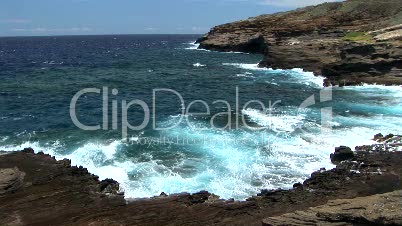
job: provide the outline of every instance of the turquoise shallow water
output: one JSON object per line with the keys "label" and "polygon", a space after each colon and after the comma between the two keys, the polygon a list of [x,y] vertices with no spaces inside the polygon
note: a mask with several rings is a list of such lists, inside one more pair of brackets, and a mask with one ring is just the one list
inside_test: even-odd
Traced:
{"label": "turquoise shallow water", "polygon": [[[311,172],[322,167],[330,168],[329,155],[336,146],[369,143],[372,136],[377,133],[402,133],[402,87],[387,87],[368,85],[359,87],[333,88],[331,101],[319,103],[322,79],[300,69],[288,70],[258,69],[256,65],[262,56],[237,53],[221,53],[198,50],[193,43],[197,36],[187,35],[154,36],[138,35],[122,36],[89,36],[0,38],[0,150],[10,151],[27,147],[54,155],[58,158],[70,158],[74,164],[84,166],[102,178],[113,178],[119,181],[126,192],[127,197],[150,197],[161,193],[196,192],[200,190],[207,190],[224,198],[244,199],[266,188],[287,188],[307,178]],[[170,93],[157,97],[156,112],[156,125],[166,127],[177,124],[174,128],[164,131],[154,131],[150,125],[141,131],[128,130],[128,140],[123,140],[121,130],[121,110],[118,111],[118,130],[112,130],[110,109],[109,130],[83,131],[76,127],[71,120],[69,111],[71,98],[81,89],[109,87],[109,108],[116,99],[120,110],[123,100],[142,100],[152,108],[152,89],[162,88],[175,90],[182,95],[186,106],[193,100],[202,100],[210,106],[211,115],[192,116],[178,124],[182,107],[178,98]],[[102,96],[97,94],[87,94],[80,99],[77,106],[77,117],[85,124],[96,125],[102,122]],[[333,108],[332,128],[330,132],[321,133],[321,108]],[[140,125],[145,115],[140,108],[133,107],[128,113],[128,121],[133,125]],[[263,112],[257,103],[250,104],[246,109],[241,108],[250,100],[257,100],[267,105],[279,101],[270,112]],[[298,107],[313,94],[317,103],[302,110]],[[230,106],[230,116],[223,114],[213,118],[215,114],[229,111],[227,105],[222,103],[213,104],[217,100],[226,100]],[[247,125],[267,127],[258,131],[248,129],[240,119],[244,116]],[[209,126],[212,118],[217,127],[223,127],[230,122],[232,129],[220,129]],[[191,110],[204,113],[204,106],[195,104]],[[236,108],[236,87],[238,87],[238,100],[239,108]],[[111,89],[118,89],[118,95],[111,95]],[[199,131],[191,126],[207,128]],[[239,120],[237,130],[235,121]]]}

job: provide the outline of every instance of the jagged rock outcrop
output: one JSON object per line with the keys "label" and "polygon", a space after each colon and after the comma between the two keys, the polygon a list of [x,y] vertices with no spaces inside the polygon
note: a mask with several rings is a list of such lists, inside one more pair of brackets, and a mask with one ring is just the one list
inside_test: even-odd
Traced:
{"label": "jagged rock outcrop", "polygon": [[[220,51],[230,52],[232,51],[237,52],[256,53],[260,53],[265,51],[266,45],[264,37],[259,33],[249,36],[245,35],[245,36],[236,33],[234,37],[227,37],[219,43],[215,41],[208,44],[208,38],[209,37],[205,36],[197,40],[196,43],[200,43],[200,45],[204,47],[208,45],[207,49],[211,50]],[[236,44],[232,44],[233,38],[236,38]],[[230,40],[230,42],[228,43],[225,42]]]}
{"label": "jagged rock outcrop", "polygon": [[85,218],[87,214],[105,211],[125,205],[124,196],[115,195],[105,195],[101,190],[101,183],[96,176],[88,173],[86,169],[82,167],[71,166],[70,161],[66,160],[57,161],[51,156],[41,153],[35,154],[32,149],[27,149],[18,152],[0,156],[0,168],[7,169],[13,169],[14,181],[19,181],[11,192],[0,194],[0,225],[74,225],[75,219]]}
{"label": "jagged rock outcrop", "polygon": [[330,155],[330,156],[332,163],[336,164],[342,161],[348,160],[354,157],[354,154],[351,148],[345,146],[341,146],[337,148],[336,148],[334,153]]}
{"label": "jagged rock outcrop", "polygon": [[340,60],[336,62],[327,64],[322,67],[322,75],[327,78],[326,83],[334,85],[354,85],[362,83],[391,85],[402,84],[402,45],[398,44],[384,43],[377,43],[375,44],[355,44],[343,47],[340,51]]}
{"label": "jagged rock outcrop", "polygon": [[398,135],[390,134],[385,136],[381,134],[376,134],[373,140],[379,143],[371,145],[365,145],[357,147],[356,146],[356,151],[363,152],[361,151],[372,152],[376,152],[391,151],[393,152],[398,151],[402,151],[402,136]]}
{"label": "jagged rock outcrop", "polygon": [[[373,83],[389,85],[402,84],[402,45],[400,38],[402,19],[402,5],[400,0],[349,0],[344,2],[327,3],[316,6],[308,7],[287,12],[260,16],[232,23],[222,25],[212,28],[210,32],[198,40],[200,48],[219,51],[237,51],[264,54],[264,59],[259,63],[260,67],[268,67],[286,69],[301,68],[326,77],[325,85],[358,85],[362,83]],[[258,36],[258,42],[253,41]]]}
{"label": "jagged rock outcrop", "polygon": [[287,214],[281,216],[268,218],[263,221],[263,226],[293,226],[306,225],[337,226],[374,225],[402,225],[402,189],[394,192],[366,197],[351,199],[343,199],[331,201],[324,205],[312,208],[306,211],[299,211]]}

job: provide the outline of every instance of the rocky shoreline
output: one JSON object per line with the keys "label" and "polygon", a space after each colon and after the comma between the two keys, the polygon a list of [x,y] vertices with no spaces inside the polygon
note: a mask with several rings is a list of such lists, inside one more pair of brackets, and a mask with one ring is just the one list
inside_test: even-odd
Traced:
{"label": "rocky shoreline", "polygon": [[[386,136],[376,135],[375,139],[379,144],[359,147],[354,152],[348,147],[339,147],[331,157],[337,168],[329,170],[322,169],[314,173],[302,184],[295,184],[292,190],[264,190],[259,194],[244,201],[223,200],[205,190],[195,194],[182,193],[170,195],[162,194],[156,198],[125,200],[123,193],[119,193],[119,184],[111,179],[99,181],[97,176],[91,174],[83,167],[71,166],[71,162],[67,159],[59,161],[48,155],[41,153],[36,154],[31,149],[0,155],[0,225],[262,225],[302,225],[312,221],[316,225],[402,225],[401,197],[402,155],[401,149],[402,137],[391,135]],[[373,210],[373,204],[381,206]]]}
{"label": "rocky shoreline", "polygon": [[259,67],[267,67],[277,69],[285,69],[300,68],[325,77],[324,86],[338,85],[342,86],[367,84],[402,85],[402,5],[399,0],[387,0],[383,1],[371,0],[349,0],[342,2],[326,3],[316,6],[303,8],[287,12],[268,15],[264,15],[214,27],[208,34],[198,40],[201,49],[220,51],[231,51],[264,54],[264,59],[259,63]]}

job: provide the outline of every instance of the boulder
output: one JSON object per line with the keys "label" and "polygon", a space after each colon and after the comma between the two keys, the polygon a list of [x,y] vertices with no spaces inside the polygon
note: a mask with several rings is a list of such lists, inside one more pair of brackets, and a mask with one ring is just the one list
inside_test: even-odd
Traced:
{"label": "boulder", "polygon": [[103,193],[107,194],[116,195],[120,193],[119,183],[116,181],[112,179],[106,179],[100,182],[100,191]]}
{"label": "boulder", "polygon": [[336,148],[334,154],[332,154],[330,155],[331,161],[332,163],[337,164],[340,162],[351,159],[354,157],[354,153],[351,149],[351,148],[345,146],[341,146]]}
{"label": "boulder", "polygon": [[377,141],[383,138],[384,137],[382,133],[377,134],[375,135],[373,140],[376,141]]}
{"label": "boulder", "polygon": [[31,148],[25,148],[25,149],[21,151],[25,153],[34,154],[35,153],[33,149]]}

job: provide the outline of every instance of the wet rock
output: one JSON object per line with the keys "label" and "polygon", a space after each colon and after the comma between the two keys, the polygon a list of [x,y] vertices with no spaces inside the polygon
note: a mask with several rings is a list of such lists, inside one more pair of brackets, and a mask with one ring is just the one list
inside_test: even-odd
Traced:
{"label": "wet rock", "polygon": [[119,192],[120,191],[119,184],[118,182],[112,179],[106,179],[102,181],[101,180],[99,187],[101,192],[106,194],[117,195]]}
{"label": "wet rock", "polygon": [[71,167],[71,160],[67,159],[62,159],[64,160],[59,161],[64,167],[69,168]]}
{"label": "wet rock", "polygon": [[384,137],[383,134],[380,133],[375,135],[373,140],[376,141],[377,141],[383,138]]}
{"label": "wet rock", "polygon": [[300,188],[302,188],[303,184],[302,186],[302,183],[297,183],[293,185],[294,190],[295,189]]}
{"label": "wet rock", "polygon": [[395,137],[395,135],[391,134],[388,135],[383,137],[377,140],[379,142],[386,142],[391,139]]}
{"label": "wet rock", "polygon": [[22,152],[34,154],[34,150],[31,148],[24,148],[26,149],[22,150]]}
{"label": "wet rock", "polygon": [[345,146],[341,146],[336,148],[334,153],[330,155],[331,161],[332,163],[337,164],[340,162],[351,159],[354,157],[354,153],[351,149],[351,148]]}
{"label": "wet rock", "polygon": [[212,194],[206,191],[200,191],[200,192],[192,194],[184,193],[177,195],[178,199],[178,201],[188,206],[196,205],[197,204],[201,204],[207,202]]}
{"label": "wet rock", "polygon": [[391,134],[384,136],[382,134],[378,134],[374,136],[374,141],[378,142],[377,143],[372,145],[365,145],[356,147],[356,151],[381,152],[388,151],[402,151],[402,137],[401,135],[397,135]]}

